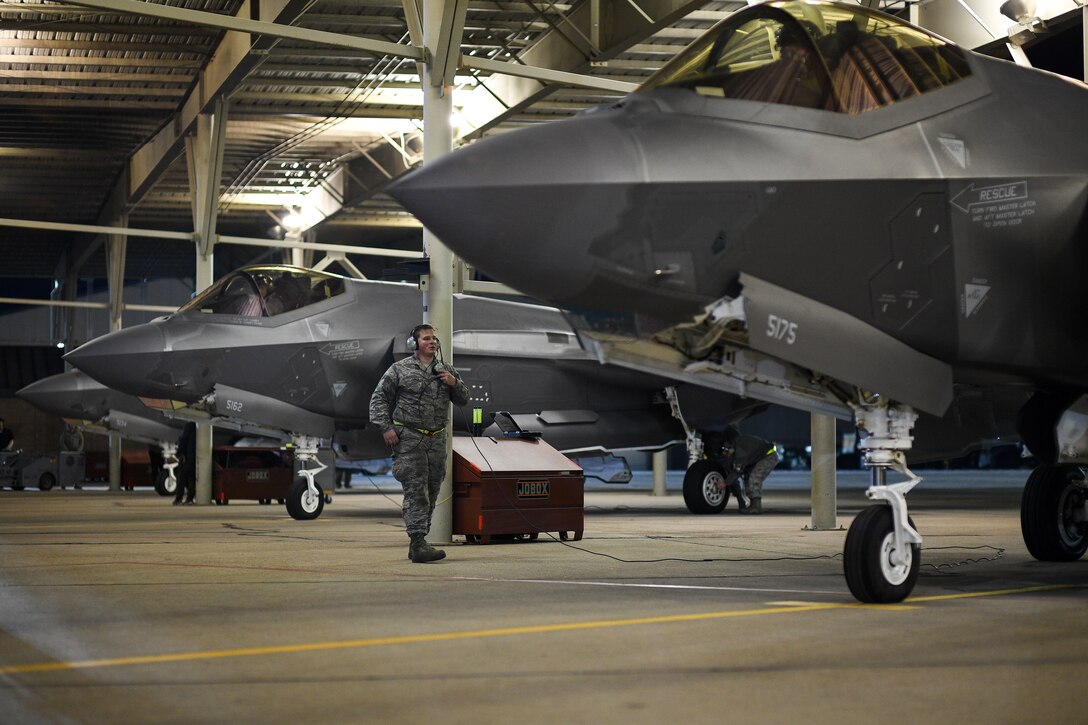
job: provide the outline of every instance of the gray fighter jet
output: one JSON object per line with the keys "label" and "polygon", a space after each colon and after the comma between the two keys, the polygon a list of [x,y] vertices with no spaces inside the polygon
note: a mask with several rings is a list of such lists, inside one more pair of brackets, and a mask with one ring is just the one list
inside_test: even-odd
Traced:
{"label": "gray fighter jet", "polygon": [[108,388],[79,370],[71,370],[37,381],[17,391],[17,397],[46,412],[56,415],[85,432],[102,435],[117,432],[126,440],[160,447],[164,463],[162,474],[156,477],[155,490],[161,495],[173,495],[176,491],[176,446],[184,421],[166,417],[159,411],[146,406],[134,397]]}
{"label": "gray fighter jet", "polygon": [[[297,446],[296,459],[311,460],[322,442],[331,441],[341,455],[366,459],[389,455],[379,431],[368,425],[368,401],[379,378],[395,359],[409,354],[405,339],[418,322],[423,300],[417,285],[357,280],[295,267],[260,266],[241,269],[224,277],[172,315],[97,338],[68,353],[65,359],[104,385],[141,398],[175,416],[262,427],[288,435]],[[702,426],[734,422],[765,407],[763,403],[683,385],[657,375],[603,366],[582,348],[575,333],[559,309],[458,294],[454,301],[454,335],[444,348],[457,350],[454,363],[469,387],[472,399],[463,409],[454,407],[454,431],[468,434],[476,406],[490,424],[490,412],[506,411],[523,430],[538,430],[551,445],[563,451],[662,447],[684,438],[684,429],[671,410],[683,404],[688,424]],[[309,468],[288,495],[289,510],[297,519],[319,516],[324,501],[311,476],[321,468]],[[483,434],[501,434],[493,423]]]}
{"label": "gray fighter jet", "polygon": [[35,382],[17,391],[17,397],[44,411],[58,416],[83,431],[103,435],[115,432],[127,440],[160,447],[164,469],[156,475],[155,488],[160,495],[171,495],[176,492],[176,443],[183,423],[166,418],[158,412],[145,407],[138,399],[110,389],[78,370],[71,370]]}
{"label": "gray fighter jet", "polygon": [[[955,454],[990,438],[1019,436],[1041,461],[1022,495],[1022,531],[1030,552],[1042,560],[1075,560],[1088,549],[1088,485],[1081,465],[1088,463],[1087,312],[1075,296],[1086,263],[1088,223],[1088,94],[1082,83],[970,53],[897,18],[849,4],[772,2],[745,8],[707,33],[630,96],[567,120],[485,139],[408,175],[389,190],[454,251],[486,274],[534,296],[577,311],[577,326],[602,360],[857,421],[873,482],[868,495],[879,502],[856,517],[845,543],[844,570],[852,593],[863,602],[894,602],[908,596],[918,576],[920,537],[908,518],[904,495],[917,481],[905,461]],[[907,476],[907,482],[884,485],[888,468]],[[662,351],[678,352],[683,359],[674,365]]]}

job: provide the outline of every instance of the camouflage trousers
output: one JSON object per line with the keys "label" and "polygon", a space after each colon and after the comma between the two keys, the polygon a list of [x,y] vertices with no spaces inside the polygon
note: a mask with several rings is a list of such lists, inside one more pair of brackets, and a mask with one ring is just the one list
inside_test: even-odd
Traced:
{"label": "camouflage trousers", "polygon": [[755,463],[745,474],[745,484],[744,488],[745,496],[750,499],[754,497],[761,497],[763,484],[766,479],[779,462],[779,457],[776,452],[771,454]]}
{"label": "camouflage trousers", "polygon": [[432,516],[445,472],[446,454],[446,438],[444,434],[426,436],[414,430],[397,426],[397,431],[401,441],[394,447],[392,469],[393,476],[402,484],[403,496],[402,513],[408,535],[429,533]]}

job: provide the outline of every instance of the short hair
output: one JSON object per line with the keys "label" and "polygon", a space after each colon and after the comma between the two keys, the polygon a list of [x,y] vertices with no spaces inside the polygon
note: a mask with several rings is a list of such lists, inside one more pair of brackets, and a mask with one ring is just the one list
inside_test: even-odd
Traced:
{"label": "short hair", "polygon": [[417,336],[420,330],[433,330],[434,328],[430,324],[422,323],[415,326],[410,333],[410,337],[413,338],[418,339]]}

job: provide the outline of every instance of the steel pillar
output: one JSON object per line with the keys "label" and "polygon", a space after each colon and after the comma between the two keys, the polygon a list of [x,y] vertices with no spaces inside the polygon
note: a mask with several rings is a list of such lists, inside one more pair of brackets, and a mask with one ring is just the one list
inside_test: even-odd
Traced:
{"label": "steel pillar", "polygon": [[667,448],[659,451],[655,451],[652,456],[653,484],[652,496],[667,496]]}
{"label": "steel pillar", "polygon": [[[226,103],[220,98],[214,103],[214,113],[200,115],[197,120],[195,137],[185,139],[196,246],[196,270],[195,291],[200,293],[214,282],[214,246],[225,140],[226,116]],[[212,426],[208,423],[198,423],[196,433],[196,484],[195,499],[198,504],[210,504],[212,492]]]}
{"label": "steel pillar", "polygon": [[[109,295],[109,301],[110,331],[119,331],[123,327],[124,291],[124,277],[127,248],[127,236],[111,234],[107,236],[107,272]],[[127,227],[128,219],[127,214],[115,221],[116,226]]]}
{"label": "steel pillar", "polygon": [[119,432],[113,431],[108,432],[109,452],[109,490],[112,492],[119,492],[121,488],[122,456],[123,441]]}
{"label": "steel pillar", "polygon": [[[444,85],[443,74],[450,64],[450,58],[436,58],[435,53],[443,48],[447,54],[459,53],[460,41],[463,31],[463,12],[460,26],[456,21],[457,2],[449,6],[442,0],[425,0],[422,19],[425,45],[428,51],[422,85],[424,93],[424,164],[431,163],[452,150],[452,131],[450,119],[453,110],[451,85]],[[424,253],[430,258],[429,281],[423,299],[423,320],[432,326],[443,345],[442,351],[447,362],[453,364],[452,331],[453,253],[425,228],[423,234]],[[429,538],[434,543],[449,543],[452,539],[452,412],[447,416],[446,435],[446,471],[432,520]]]}
{"label": "steel pillar", "polygon": [[[127,248],[127,238],[119,235],[107,235],[107,278],[108,284],[110,331],[116,331],[122,328],[125,257]],[[121,482],[123,439],[118,432],[110,432],[108,437],[109,441],[109,491],[121,491]],[[127,215],[123,215],[118,224],[122,226],[127,226]]]}
{"label": "steel pillar", "polygon": [[810,425],[811,451],[811,487],[812,509],[811,530],[836,529],[837,500],[836,481],[836,421],[834,417],[812,413]]}

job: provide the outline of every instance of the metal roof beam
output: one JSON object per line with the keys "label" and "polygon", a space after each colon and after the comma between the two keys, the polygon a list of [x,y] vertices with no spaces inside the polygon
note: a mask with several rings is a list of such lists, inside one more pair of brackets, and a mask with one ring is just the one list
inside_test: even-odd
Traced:
{"label": "metal roof beam", "polygon": [[[249,2],[245,3],[237,15],[231,16],[131,0],[77,0],[76,5],[128,14],[147,16],[249,34],[297,40],[310,43],[343,47],[378,55],[388,55],[418,59],[422,58],[421,50],[413,46],[291,26],[274,21],[249,19]],[[261,2],[259,14],[263,16],[267,14],[263,8],[268,2]]]}
{"label": "metal roof beam", "polygon": [[[566,16],[565,21],[580,34],[594,39],[600,54],[590,59],[566,34],[553,30],[519,56],[520,61],[531,66],[551,68],[555,83],[564,83],[567,76],[590,69],[593,62],[605,60],[648,38],[692,10],[702,7],[706,3],[696,0],[641,0],[636,7],[626,2],[604,3],[586,2]],[[555,90],[528,76],[481,79],[485,87],[474,92],[482,99],[492,98],[490,117],[482,120],[470,136],[477,136]],[[620,93],[631,92],[636,84],[601,79],[599,88]],[[469,67],[496,72],[491,66],[503,64],[466,55],[464,59]],[[591,27],[595,8],[599,23],[596,29]]]}

